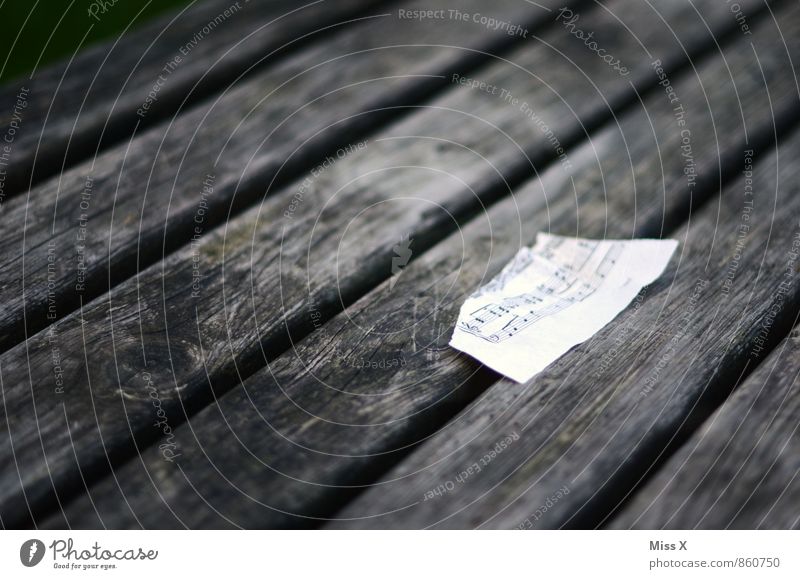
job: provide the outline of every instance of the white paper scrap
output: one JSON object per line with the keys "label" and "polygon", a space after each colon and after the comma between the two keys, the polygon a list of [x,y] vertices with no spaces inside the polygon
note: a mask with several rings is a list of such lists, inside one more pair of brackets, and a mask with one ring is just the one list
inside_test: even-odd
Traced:
{"label": "white paper scrap", "polygon": [[631,303],[641,289],[655,280],[662,274],[679,243],[674,240],[592,240],[539,233],[533,248],[522,248],[498,276],[469,297],[462,306],[450,345],[472,356],[496,371],[518,382],[526,382],[574,346],[588,339],[612,320]]}

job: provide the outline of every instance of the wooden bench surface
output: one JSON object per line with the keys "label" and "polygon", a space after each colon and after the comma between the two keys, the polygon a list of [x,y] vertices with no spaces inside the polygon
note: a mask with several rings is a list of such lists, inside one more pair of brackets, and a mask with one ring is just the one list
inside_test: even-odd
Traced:
{"label": "wooden bench surface", "polygon": [[[800,307],[800,196],[798,70],[800,7],[795,1],[742,0],[739,14],[718,0],[653,4],[640,0],[459,2],[428,19],[405,17],[431,8],[420,0],[239,3],[207,1],[154,22],[0,91],[3,110],[12,111],[22,86],[31,93],[11,150],[0,214],[5,234],[0,241],[0,434],[0,522],[5,527],[91,528],[306,527],[394,528],[798,527],[798,446],[797,339],[792,333]],[[594,238],[671,237],[681,242],[668,270],[609,325],[525,384],[514,384],[447,346],[463,298],[495,274],[540,231]],[[193,47],[148,102],[148,94],[166,64],[187,45]],[[398,276],[391,264],[403,239],[411,239],[411,260]]]}

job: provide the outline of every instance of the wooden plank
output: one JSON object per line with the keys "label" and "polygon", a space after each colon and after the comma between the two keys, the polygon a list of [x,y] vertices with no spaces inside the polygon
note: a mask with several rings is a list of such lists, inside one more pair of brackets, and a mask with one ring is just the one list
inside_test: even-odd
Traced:
{"label": "wooden plank", "polygon": [[[800,307],[800,293],[794,278],[783,277],[798,229],[797,216],[800,204],[796,183],[800,167],[790,161],[800,152],[800,135],[795,135],[776,152],[760,160],[754,172],[752,196],[747,194],[744,178],[731,183],[720,201],[693,215],[682,240],[682,250],[665,275],[648,289],[646,296],[595,337],[578,347],[523,388],[503,380],[405,462],[339,514],[343,526],[529,528],[570,526],[585,527],[600,523],[671,443],[686,436],[728,393],[743,372],[787,332]],[[785,296],[777,292],[782,281],[790,281]],[[737,267],[732,284],[729,276],[734,263]],[[773,322],[771,311],[782,312]],[[472,474],[461,474],[477,464]]]}
{"label": "wooden plank", "polygon": [[[798,378],[800,370],[800,334],[796,331],[784,340],[735,391],[732,395],[660,469],[609,524],[615,528],[797,529],[800,525],[800,445],[797,439],[798,417],[800,413],[800,396],[798,392]],[[800,252],[800,237],[795,237],[795,244]]]}
{"label": "wooden plank", "polygon": [[[275,314],[280,308],[279,234],[272,223],[287,222],[299,241],[308,231],[318,187],[324,187],[329,177],[318,178],[306,193],[307,202],[294,220],[284,217],[302,180],[285,189],[284,198],[266,201],[263,217],[273,222],[259,223],[257,209],[236,224],[240,254],[234,261],[220,258],[236,249],[223,230],[200,244],[200,235],[225,218],[232,200],[241,205],[257,198],[279,171],[286,172],[297,157],[314,158],[314,150],[329,151],[338,138],[353,138],[375,124],[368,111],[377,109],[376,115],[397,114],[393,108],[415,102],[450,79],[424,79],[454,67],[462,73],[490,56],[480,51],[514,42],[504,31],[486,35],[485,25],[453,20],[414,21],[393,15],[352,29],[322,46],[312,47],[231,91],[210,110],[199,109],[177,119],[181,131],[167,131],[163,144],[159,126],[137,139],[102,156],[103,164],[93,169],[89,229],[81,224],[80,196],[89,166],[80,166],[42,187],[36,202],[5,215],[35,225],[13,240],[0,240],[6,266],[3,291],[9,305],[2,314],[29,323],[38,311],[43,324],[53,303],[59,311],[82,302],[74,259],[76,236],[80,234],[86,294],[90,295],[90,280],[105,280],[110,261],[112,272],[156,260],[170,237],[185,231],[192,244],[164,268],[176,275],[169,291],[176,295],[166,314],[195,320],[195,301],[202,305],[210,340],[221,364],[209,371],[223,391],[236,383],[237,369],[226,348],[225,295],[217,293],[235,278],[244,283],[252,273],[263,282],[264,303],[258,307],[259,317],[272,316],[267,334],[260,335],[244,302],[235,308],[248,329],[232,346],[247,373],[262,365],[259,338],[271,349],[286,348],[284,325]],[[50,326],[48,332],[10,352],[2,364],[11,426],[4,444],[9,457],[25,448],[39,456],[21,467],[43,486],[38,490],[16,488],[17,498],[27,496],[35,510],[42,496],[54,499],[47,466],[43,466],[36,415],[53,417],[53,449],[67,450],[62,419],[65,398],[71,415],[77,415],[75,404],[94,415],[99,403],[89,385],[99,383],[109,392],[116,392],[116,367],[86,372],[80,321],[98,314],[106,321],[95,327],[108,363],[138,349],[141,329],[149,324],[166,338],[164,318],[159,315],[161,267],[153,267],[147,275],[72,317],[66,326]],[[196,340],[190,355],[174,367],[165,360],[166,341],[148,339],[146,347],[151,364],[165,363],[158,371],[176,371],[176,381],[191,383],[192,398],[205,391],[206,377]],[[479,0],[461,7],[514,22],[550,22],[552,12],[511,0],[487,10]],[[99,444],[92,423],[80,423],[91,439],[92,468],[107,469],[102,445],[117,446],[106,436]],[[245,250],[248,228],[260,231],[253,243],[263,251],[268,269],[251,271],[251,257]],[[5,519],[30,516],[25,500],[11,500],[0,509]],[[421,164],[424,158],[403,157],[404,144],[394,140],[382,146],[396,158]],[[18,371],[41,393],[33,408],[32,392],[26,388],[12,394]],[[107,417],[120,428],[120,400],[113,394]],[[319,291],[325,311],[337,306],[329,286]],[[31,246],[24,254],[25,279],[19,281],[20,253],[15,253],[14,244]],[[28,414],[37,433],[25,437],[17,428]],[[122,307],[131,333],[124,341],[117,308]],[[388,182],[376,188],[372,199],[393,195]],[[66,486],[83,483],[74,467],[64,479]],[[127,426],[117,433],[124,447],[131,446]],[[55,233],[49,225],[55,206],[61,207]],[[70,180],[71,204],[62,200],[66,180]],[[204,292],[188,301],[200,276]],[[149,323],[136,321],[140,308],[148,310]],[[343,184],[353,177],[342,168],[336,178]],[[381,149],[376,148],[370,163],[382,163]],[[48,361],[44,367],[29,363],[39,355]],[[170,393],[167,402],[174,413],[178,399]],[[382,58],[375,58],[375,47],[387,47]],[[147,191],[142,189],[143,174],[151,175]],[[431,128],[452,126],[453,116]],[[405,5],[408,10],[425,7],[419,2]],[[330,232],[342,224],[342,218],[329,224]],[[120,199],[112,193],[117,184],[124,194]],[[136,367],[142,354],[135,353],[132,360]],[[454,159],[453,166],[465,160],[463,154]],[[455,187],[451,181],[446,192],[453,195]],[[140,295],[136,285],[150,286]],[[331,118],[342,120],[329,128]],[[210,170],[216,177],[206,184]],[[245,122],[241,111],[251,111]],[[304,152],[294,152],[305,141]],[[176,179],[175,166],[183,167]],[[358,191],[349,194],[360,201]],[[407,45],[412,36],[418,44]]]}
{"label": "wooden plank", "polygon": [[[232,214],[316,165],[331,152],[369,132],[378,123],[399,115],[399,107],[416,105],[449,82],[445,76],[455,69],[462,73],[490,58],[490,53],[520,40],[500,30],[488,32],[481,23],[431,19],[420,22],[398,17],[400,7],[343,31],[324,43],[315,44],[165,124],[161,124],[42,185],[26,196],[8,201],[0,221],[7,233],[0,241],[0,296],[5,306],[0,314],[0,350],[7,349],[123,280],[226,219]],[[551,18],[551,11],[515,0],[495,3],[490,11],[479,0],[472,0],[460,9],[531,27]],[[425,8],[423,0],[398,5],[410,11]]]}
{"label": "wooden plank", "polygon": [[[354,17],[378,4],[375,0],[347,0],[296,2],[285,0],[254,2],[247,0],[208,0],[193,3],[182,10],[159,18],[110,41],[90,47],[65,61],[35,72],[30,78],[20,79],[0,89],[0,133],[6,135],[13,128],[11,148],[5,161],[0,202],[79,161],[96,156],[98,151],[125,138],[134,131],[171,116],[181,109],[224,88],[253,67],[275,59],[277,54],[302,45],[304,36]],[[24,106],[15,120],[14,109],[21,94]]]}
{"label": "wooden plank", "polygon": [[[174,432],[180,455],[174,463],[164,459],[171,447],[151,447],[67,508],[67,519],[53,517],[48,526],[148,526],[286,526],[314,524],[314,517],[323,517],[425,438],[496,377],[445,346],[463,296],[498,271],[520,245],[531,243],[537,231],[551,227],[563,233],[630,236],[635,230],[658,231],[664,214],[684,205],[687,191],[680,131],[671,105],[663,94],[655,93],[642,106],[631,110],[570,155],[571,171],[560,164],[468,224],[410,264],[397,279],[387,281],[276,360]],[[697,165],[709,174],[707,190],[719,179],[718,161],[742,150],[734,144],[743,138],[742,118],[725,113],[746,102],[748,130],[771,120],[765,89],[752,79],[752,47],[739,42],[725,51],[732,70],[722,70],[713,60],[698,66],[697,76],[674,80],[696,136]],[[767,65],[764,74],[775,96],[793,90],[790,79],[773,29],[764,25],[754,38]],[[782,22],[798,22],[797,8],[781,13]],[[631,158],[620,157],[620,150],[630,151]],[[307,312],[312,318],[316,311],[309,303]],[[619,217],[607,222],[610,211]],[[699,186],[694,199],[703,197]]]}

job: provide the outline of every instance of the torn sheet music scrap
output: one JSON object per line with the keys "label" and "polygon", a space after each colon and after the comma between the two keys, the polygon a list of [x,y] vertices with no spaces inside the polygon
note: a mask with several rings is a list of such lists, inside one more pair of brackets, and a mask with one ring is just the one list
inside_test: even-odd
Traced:
{"label": "torn sheet music scrap", "polygon": [[474,357],[491,368],[518,382],[527,381],[574,346],[586,340],[606,325],[631,303],[640,290],[662,274],[677,246],[675,240],[593,240],[538,234],[535,247],[521,249],[499,275],[468,298],[462,306],[450,345]]}

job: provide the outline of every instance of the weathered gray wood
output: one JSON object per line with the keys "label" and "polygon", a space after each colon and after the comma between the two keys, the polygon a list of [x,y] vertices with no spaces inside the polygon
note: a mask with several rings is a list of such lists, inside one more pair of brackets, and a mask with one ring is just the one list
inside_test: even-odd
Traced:
{"label": "weathered gray wood", "polygon": [[[414,454],[339,514],[343,526],[530,528],[586,525],[602,520],[604,511],[612,508],[682,429],[691,429],[735,383],[746,365],[756,363],[761,329],[770,326],[763,344],[765,352],[786,333],[800,306],[794,266],[788,279],[784,277],[794,236],[798,233],[798,165],[790,161],[800,152],[800,135],[793,135],[777,152],[760,159],[753,175],[753,197],[746,195],[744,178],[731,183],[721,200],[694,214],[682,237],[681,251],[663,277],[650,287],[645,298],[590,340],[577,347],[524,387],[503,380]],[[479,470],[448,490],[453,479],[477,463]],[[741,225],[748,225],[740,260],[736,249]],[[497,453],[496,444],[515,434],[519,438]],[[735,259],[738,267],[731,285],[725,284]],[[776,293],[782,281],[790,282],[784,298]],[[779,307],[780,316],[770,323],[772,307]],[[744,203],[755,201],[751,212]]]}
{"label": "weathered gray wood", "polygon": [[[559,164],[518,192],[515,198],[501,202],[410,264],[397,279],[384,283],[261,371],[174,432],[180,455],[174,465],[163,458],[167,448],[151,447],[67,508],[66,519],[53,517],[48,526],[148,526],[285,526],[314,524],[308,517],[323,517],[392,462],[397,460],[497,377],[445,346],[462,297],[499,270],[520,245],[531,243],[537,231],[550,227],[562,233],[627,236],[637,231],[658,231],[663,216],[684,207],[687,194],[680,147],[681,134],[665,95],[656,92],[642,106],[628,112],[569,156],[573,169],[565,172]],[[706,194],[719,177],[718,158],[739,153],[744,132],[741,116],[726,114],[741,102],[748,112],[747,129],[767,129],[771,116],[764,87],[752,79],[753,52],[749,44],[738,43],[725,51],[732,71],[722,70],[714,60],[698,65],[698,76],[674,80],[695,136],[696,164],[707,173]],[[775,39],[774,29],[764,25],[756,36],[771,92],[777,96],[794,90],[786,70],[785,48]],[[798,22],[798,9],[779,13],[785,22]],[[629,150],[630,159],[618,154]],[[711,115],[717,120],[715,135]],[[696,199],[705,191],[698,187]]]}
{"label": "weathered gray wood", "polygon": [[[519,40],[500,31],[489,32],[479,23],[445,20],[416,21],[398,18],[399,6],[409,10],[429,7],[421,0],[395,5],[394,11],[347,29],[325,42],[313,45],[167,123],[163,123],[34,189],[27,197],[9,200],[0,221],[5,233],[0,242],[0,349],[8,348],[116,284],[193,238],[227,219],[231,209],[238,210],[323,160],[331,152],[371,130],[377,123],[401,114],[399,107],[416,105],[436,90],[448,85],[447,75],[456,70],[463,73],[490,57],[488,53]],[[531,26],[551,19],[552,12],[517,0],[504,0],[487,9],[484,2],[472,0],[460,9]],[[206,180],[213,181],[212,193],[203,192]],[[559,5],[555,0],[542,4]]]}
{"label": "weathered gray wood", "polygon": [[[798,392],[798,373],[800,369],[800,337],[796,330],[792,337],[785,339],[737,389],[728,399],[635,496],[611,523],[613,528],[698,528],[785,529],[800,527],[800,444],[796,438],[800,415],[800,396]],[[800,251],[800,236],[794,239]]]}
{"label": "weathered gray wood", "polygon": [[[305,36],[347,20],[378,4],[375,0],[333,0],[301,2],[278,0],[251,2],[247,0],[203,0],[137,28],[110,41],[87,48],[63,62],[35,72],[32,77],[20,79],[0,90],[0,134],[6,135],[14,118],[14,108],[20,94],[25,101],[11,145],[0,192],[0,202],[13,195],[81,160],[95,156],[99,150],[130,135],[138,125],[142,128],[224,88],[252,67],[263,64],[279,52],[303,44]],[[156,99],[149,103],[148,96],[157,84]],[[144,106],[148,107],[143,116],[136,113]],[[94,21],[87,14],[87,27]]]}
{"label": "weathered gray wood", "polygon": [[[275,227],[274,223],[285,223],[293,253],[302,256],[304,238],[311,230],[310,225],[318,208],[317,201],[322,199],[322,192],[328,183],[334,182],[339,184],[325,193],[331,193],[354,176],[396,158],[399,165],[410,164],[423,165],[433,144],[407,155],[405,143],[396,139],[372,147],[368,161],[352,169],[349,164],[333,173],[328,171],[310,185],[296,215],[284,217],[294,202],[292,198],[303,181],[286,189],[283,198],[266,199],[260,222],[258,208],[235,223],[230,223],[213,237],[199,245],[194,242],[182,253],[164,264],[150,269],[150,273],[139,280],[134,280],[107,299],[99,299],[93,307],[73,316],[65,325],[52,326],[38,337],[9,351],[5,361],[0,361],[7,389],[4,404],[9,409],[8,420],[12,424],[8,439],[4,442],[7,455],[21,457],[30,451],[36,458],[19,460],[28,474],[22,475],[23,481],[29,476],[38,481],[39,491],[27,486],[25,496],[36,506],[43,498],[53,499],[51,480],[46,466],[42,469],[43,452],[62,452],[67,471],[53,473],[53,478],[63,481],[63,488],[84,484],[73,462],[72,443],[80,447],[79,439],[85,436],[86,448],[93,459],[77,450],[78,458],[86,468],[84,475],[91,476],[92,469],[108,468],[102,446],[130,448],[130,432],[123,417],[135,406],[140,405],[142,423],[133,428],[146,438],[157,435],[149,427],[150,409],[141,398],[136,405],[129,401],[122,407],[117,384],[131,380],[131,387],[140,386],[140,360],[156,368],[159,374],[156,381],[160,388],[165,388],[164,373],[176,372],[175,380],[192,399],[207,400],[209,395],[203,386],[207,383],[206,370],[212,377],[216,386],[225,391],[237,381],[239,370],[247,374],[264,364],[259,343],[264,342],[266,349],[280,351],[286,347],[285,326],[281,319],[281,291],[291,284],[292,326],[310,326],[311,322],[303,310],[302,280],[291,270],[288,279],[282,280],[280,266],[280,237],[284,232]],[[233,148],[233,142],[228,142],[224,157],[217,164],[218,179],[213,184],[213,193],[202,196],[203,181],[214,154],[192,156],[197,166],[177,176],[185,178],[185,184],[170,197],[170,188],[186,134],[170,134],[156,165],[159,175],[158,195],[147,192],[146,207],[137,207],[144,195],[139,177],[142,172],[128,169],[159,146],[157,128],[137,142],[137,155],[126,160],[125,151],[115,150],[105,155],[107,162],[116,154],[115,163],[106,163],[99,169],[112,171],[99,177],[95,174],[95,190],[101,181],[108,186],[118,178],[108,166],[125,164],[126,197],[114,203],[114,198],[93,194],[91,239],[86,241],[85,253],[89,277],[102,272],[106,262],[146,258],[148,252],[143,249],[137,254],[137,243],[149,244],[151,254],[155,240],[160,240],[166,223],[175,230],[175,216],[192,233],[196,225],[193,218],[201,217],[201,233],[216,220],[224,219],[227,207],[235,194],[241,198],[241,181],[253,180],[249,195],[256,192],[255,183],[277,171],[294,148],[330,124],[333,110],[344,122],[335,124],[331,130],[338,132],[357,133],[361,123],[369,125],[368,115],[358,115],[359,111],[368,111],[384,102],[402,103],[417,92],[419,87],[412,75],[435,71],[442,72],[451,67],[464,66],[468,69],[475,64],[473,57],[461,58],[458,53],[474,54],[475,47],[495,44],[497,36],[484,36],[485,28],[477,24],[465,26],[463,22],[449,21],[426,21],[420,24],[393,17],[352,30],[321,47],[313,47],[270,71],[269,78],[255,77],[243,87],[232,92],[228,103],[240,110],[261,102],[259,113],[250,115],[250,124],[245,124],[236,134],[241,136],[243,145]],[[48,240],[55,237],[55,252],[71,241],[78,227],[76,214],[73,221],[65,221],[67,230],[53,236],[42,233],[37,245],[41,246],[36,269],[28,264],[30,253],[26,254],[26,270],[39,277],[39,283],[26,297],[29,307],[35,290],[43,301],[47,295],[41,291],[49,275],[68,289],[74,282],[74,274],[66,260],[53,259],[52,265],[47,258]],[[409,170],[388,183],[376,174],[368,183],[358,183],[366,191],[349,191],[350,205],[345,203],[341,209],[351,208],[354,199],[359,203],[392,197],[397,189],[405,187],[413,170]],[[69,415],[98,414],[97,422],[113,426],[120,438],[111,443],[110,433],[103,432],[103,443],[94,438],[98,433],[91,422],[80,422],[81,432],[72,432],[72,442],[64,444],[68,433],[62,423],[65,403]],[[281,100],[262,102],[264,93],[277,88],[271,84],[285,78],[280,73],[284,68],[296,76],[312,65],[332,58],[337,52],[348,57],[332,61],[326,74],[322,67],[313,68],[290,84]],[[469,131],[470,127],[461,124],[464,115],[443,116],[441,121],[428,127],[428,118],[438,115],[429,112],[428,117],[410,126],[414,133],[435,135],[447,130]],[[460,162],[473,164],[464,171],[463,178],[471,181],[486,195],[485,188],[479,179],[489,179],[487,169],[474,166],[473,156],[459,151],[450,164],[456,172]],[[334,284],[314,281],[314,291],[327,318],[330,309],[339,307],[339,299],[334,292]],[[106,351],[108,355],[89,357],[89,367],[99,361],[101,367],[94,370],[86,369],[80,318],[98,320],[86,326],[94,336],[84,338],[96,346],[92,352]],[[359,295],[375,282],[356,269],[355,260],[350,266],[350,294]],[[23,500],[5,501],[0,510],[6,520],[26,516],[27,506]],[[335,246],[320,244],[315,259],[322,258],[327,262],[320,270],[331,281],[335,274],[327,257],[336,253]],[[217,154],[222,133],[210,130],[192,143],[200,147],[209,146]],[[383,59],[376,59],[369,48],[393,43],[406,44],[411,32],[420,45],[386,49]],[[447,187],[432,197],[442,199],[452,196],[457,200],[464,195],[462,184],[447,180]],[[495,133],[491,146],[502,140],[497,154],[508,158],[521,155],[502,136]],[[179,355],[174,349],[177,328],[167,320],[179,321],[184,327],[187,350]],[[281,150],[276,146],[259,149],[266,126],[279,127],[271,137],[284,143]],[[247,289],[251,274],[256,284],[258,299],[257,320],[249,304]],[[521,10],[516,2],[496,5],[493,13],[511,18]],[[457,44],[474,42],[470,48],[464,49],[446,47],[440,52],[427,45],[448,39]],[[328,233],[343,229],[349,217],[342,213],[335,221],[332,217],[324,223]],[[220,109],[222,114],[208,117],[211,128],[218,123],[233,133],[228,117],[223,114],[229,109]],[[541,21],[543,17],[529,5],[524,5],[519,21]],[[252,239],[254,246],[265,257],[256,263],[264,268],[254,268],[248,242],[254,231],[259,234]],[[162,394],[171,413],[178,411],[176,391],[166,390]],[[194,334],[195,327],[191,323],[199,318],[204,320],[204,340],[201,345]],[[474,93],[462,93],[461,100],[452,100],[451,105],[470,107],[470,94],[473,101],[479,97]],[[237,181],[237,172],[255,152],[264,151],[247,166],[248,174]],[[185,129],[201,124],[201,118],[192,123],[192,112],[178,120]],[[37,216],[35,209],[47,203],[31,206],[34,221],[47,221],[47,211]],[[117,360],[125,360],[120,364],[136,370],[129,376],[127,372],[117,375]],[[111,396],[98,399],[93,391],[99,383]],[[406,225],[428,209],[417,207],[414,214],[404,216]],[[195,273],[202,278],[198,297],[192,301],[193,285],[198,279]],[[199,355],[203,348],[212,348],[207,352],[218,362],[203,361]],[[9,486],[9,496],[23,497],[22,488]],[[353,88],[340,90],[325,98],[317,98],[330,91],[354,83]],[[228,338],[226,324],[239,329],[239,334]],[[169,294],[175,296],[167,300],[170,304],[162,316],[160,306]],[[424,228],[430,223],[430,218],[417,220],[414,225]],[[81,167],[69,173],[75,182],[80,178]],[[268,328],[260,328],[252,323],[260,323],[264,318],[268,318]],[[56,302],[60,309],[68,301],[64,294]],[[162,290],[162,266],[171,280],[165,282]],[[146,213],[147,221],[136,223],[140,211]],[[435,155],[446,158],[451,156],[446,150],[438,150]],[[141,344],[142,328],[147,328],[148,338]],[[38,417],[48,415],[51,419],[45,426]],[[279,126],[280,121],[291,116],[292,123]],[[29,436],[23,436],[18,427],[25,429],[30,427]],[[140,309],[150,321],[137,319]],[[21,481],[12,473],[8,473],[15,485]],[[39,444],[40,431],[43,440],[50,438],[51,443]],[[333,103],[342,103],[343,109],[331,109]],[[381,78],[387,74],[397,78],[391,78],[384,84]],[[26,377],[19,381],[13,376],[20,372]],[[79,207],[75,204],[67,209],[77,213]],[[356,115],[351,123],[346,122],[350,113]],[[489,125],[478,123],[485,134]],[[40,394],[33,407],[33,397],[37,390]],[[112,243],[111,256],[104,244]],[[226,236],[226,231],[232,228],[238,232]],[[37,357],[46,360],[45,364],[36,364]],[[97,221],[114,219],[105,226]],[[298,102],[312,104],[298,109]],[[243,143],[251,143],[253,151],[249,151]],[[107,236],[112,230],[115,236],[109,241]],[[53,374],[55,356],[58,373]],[[396,207],[393,212],[403,213],[402,208]],[[385,216],[390,224],[394,214]],[[236,353],[236,361],[229,355],[231,351]],[[318,145],[331,144],[330,138]],[[229,299],[233,299],[232,307],[227,308]],[[414,74],[403,77],[404,70]],[[63,383],[64,395],[58,394]],[[120,306],[127,313],[119,315]],[[244,361],[244,368],[234,366]],[[218,137],[215,143],[209,136]],[[50,195],[55,199],[57,190]],[[196,304],[200,311],[195,315]],[[382,270],[378,275],[386,277]]]}

